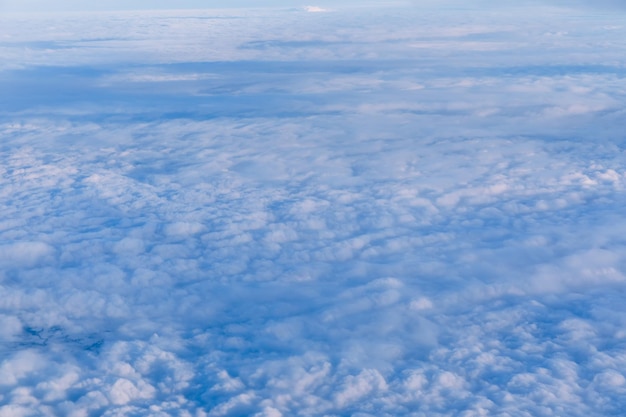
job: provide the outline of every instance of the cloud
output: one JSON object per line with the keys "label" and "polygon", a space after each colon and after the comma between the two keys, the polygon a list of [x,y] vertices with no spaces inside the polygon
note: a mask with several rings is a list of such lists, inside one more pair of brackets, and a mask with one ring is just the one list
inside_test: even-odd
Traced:
{"label": "cloud", "polygon": [[206,416],[355,415],[617,415],[624,407],[625,372],[624,245],[623,67],[619,16],[607,15],[573,19],[570,14],[544,14],[545,6],[462,9],[432,5],[426,8],[341,8],[320,18],[289,9],[148,12],[1,18],[0,45],[7,62],[0,71],[0,137],[0,415],[189,415]]}
{"label": "cloud", "polygon": [[49,245],[43,242],[14,242],[16,243],[1,245],[0,248],[0,262],[7,267],[32,267],[51,258],[54,253],[54,249]]}
{"label": "cloud", "polygon": [[310,13],[325,12],[328,10],[317,6],[305,6],[305,11],[309,12]]}
{"label": "cloud", "polygon": [[558,1],[557,4],[564,6],[581,6],[587,8],[613,9],[618,10],[624,10],[626,6],[623,1],[617,0],[605,0],[595,1],[591,2],[586,0],[577,0],[579,1],[568,2]]}

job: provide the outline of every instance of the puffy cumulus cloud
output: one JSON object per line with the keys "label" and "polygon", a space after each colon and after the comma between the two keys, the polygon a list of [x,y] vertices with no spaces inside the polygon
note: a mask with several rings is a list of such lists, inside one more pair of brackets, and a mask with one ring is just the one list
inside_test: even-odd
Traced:
{"label": "puffy cumulus cloud", "polygon": [[589,416],[618,415],[625,405],[624,210],[626,183],[623,136],[624,66],[623,20],[617,16],[526,4],[489,10],[451,7],[337,9],[335,13],[302,13],[302,9],[159,12],[0,18],[0,49],[5,59],[0,67],[0,213],[0,416],[60,415],[77,416],[320,416],[486,415]]}
{"label": "puffy cumulus cloud", "polygon": [[43,242],[16,242],[11,244],[7,244],[0,246],[0,259],[5,265],[13,267],[31,267],[52,257],[54,250],[51,246]]}

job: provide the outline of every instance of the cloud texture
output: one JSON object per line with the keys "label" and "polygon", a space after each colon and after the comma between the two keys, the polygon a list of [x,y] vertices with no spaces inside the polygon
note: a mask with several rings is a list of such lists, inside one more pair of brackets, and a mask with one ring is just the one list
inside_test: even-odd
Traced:
{"label": "cloud texture", "polygon": [[0,416],[447,416],[618,416],[626,405],[626,343],[624,215],[626,177],[623,128],[625,96],[624,27],[620,16],[592,15],[535,6],[486,12],[482,9],[370,8],[311,13],[304,10],[122,13],[2,18],[0,36],[1,71],[0,132]]}

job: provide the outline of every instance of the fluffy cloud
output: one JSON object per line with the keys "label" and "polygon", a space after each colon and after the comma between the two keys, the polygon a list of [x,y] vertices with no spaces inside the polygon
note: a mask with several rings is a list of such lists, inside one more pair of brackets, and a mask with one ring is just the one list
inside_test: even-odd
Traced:
{"label": "fluffy cloud", "polygon": [[328,10],[318,6],[305,6],[305,10],[308,12],[312,13],[321,12],[325,12]]}
{"label": "fluffy cloud", "polygon": [[41,16],[29,21],[4,17],[0,29],[2,104],[0,127],[0,415],[181,415],[209,416],[426,415],[612,415],[623,409],[626,381],[623,218],[625,182],[623,143],[623,25],[618,16],[540,13],[550,9],[538,5],[494,10],[384,8],[363,8],[311,14],[296,10],[125,13]]}

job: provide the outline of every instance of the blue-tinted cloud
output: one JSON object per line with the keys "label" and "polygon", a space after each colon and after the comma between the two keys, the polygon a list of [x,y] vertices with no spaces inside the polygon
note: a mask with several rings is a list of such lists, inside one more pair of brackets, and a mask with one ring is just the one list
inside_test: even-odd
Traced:
{"label": "blue-tinted cloud", "polygon": [[0,135],[0,415],[120,416],[125,415],[271,416],[290,415],[482,415],[593,416],[620,415],[626,396],[623,211],[626,176],[623,149],[624,68],[623,25],[618,16],[542,15],[537,8],[509,11],[366,8],[312,14],[301,8],[283,10],[123,13],[3,18],[0,28],[1,68]]}

